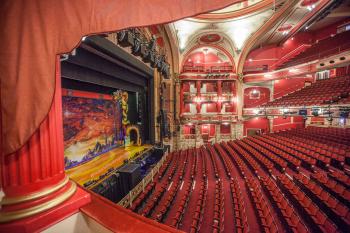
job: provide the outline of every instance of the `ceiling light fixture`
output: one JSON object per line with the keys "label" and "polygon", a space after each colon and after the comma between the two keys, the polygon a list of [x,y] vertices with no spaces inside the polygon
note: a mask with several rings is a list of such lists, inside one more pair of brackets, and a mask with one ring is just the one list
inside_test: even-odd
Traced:
{"label": "ceiling light fixture", "polygon": [[289,71],[290,73],[294,73],[298,71],[298,69],[293,68],[289,69]]}

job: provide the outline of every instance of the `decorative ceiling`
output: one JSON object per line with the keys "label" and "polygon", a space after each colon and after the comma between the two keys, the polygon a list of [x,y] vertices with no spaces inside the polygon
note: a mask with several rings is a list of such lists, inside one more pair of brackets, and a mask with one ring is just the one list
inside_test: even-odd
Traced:
{"label": "decorative ceiling", "polygon": [[[186,18],[169,24],[168,27],[171,32],[179,50],[180,60],[185,59],[185,55],[194,48],[206,46],[210,47],[216,45],[226,50],[233,58],[237,66],[245,60],[248,52],[256,48],[269,45],[274,45],[278,46],[302,30],[312,30],[320,24],[326,25],[336,20],[326,18],[315,23],[315,19],[326,13],[332,12],[331,16],[337,19],[349,17],[349,0],[254,0],[247,0],[232,5],[220,10],[200,15],[190,18]],[[337,7],[332,7],[337,1],[341,1],[345,6],[345,10],[331,11]]]}
{"label": "decorative ceiling", "polygon": [[[202,38],[211,34],[220,34],[229,39],[235,49],[236,50],[240,50],[243,46],[248,37],[253,33],[274,14],[274,9],[267,9],[262,12],[241,18],[235,19],[214,21],[210,20],[202,20],[194,18],[189,18],[172,23],[176,32],[179,45],[181,51],[183,51],[190,46],[198,42],[199,37]],[[205,42],[202,39],[201,42]]]}
{"label": "decorative ceiling", "polygon": [[[214,43],[210,35],[215,34],[229,41],[231,48],[237,55],[244,46],[247,39],[251,36],[278,11],[287,0],[247,0],[232,5],[220,10],[174,22],[170,26],[176,36],[180,52],[180,54],[199,43]],[[254,47],[280,43],[286,40],[305,26],[312,18],[323,10],[334,1],[328,0],[300,0],[292,8],[280,21],[269,29],[257,42]],[[333,14],[337,18],[350,15],[344,10]],[[214,42],[219,43],[223,40],[221,39]]]}

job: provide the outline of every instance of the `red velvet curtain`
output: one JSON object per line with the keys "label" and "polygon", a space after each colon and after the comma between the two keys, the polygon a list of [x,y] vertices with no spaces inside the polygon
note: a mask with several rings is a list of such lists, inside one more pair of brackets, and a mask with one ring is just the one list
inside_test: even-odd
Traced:
{"label": "red velvet curtain", "polygon": [[55,81],[55,55],[68,52],[78,45],[83,35],[114,31],[129,27],[164,23],[222,8],[241,0],[115,0],[3,0],[0,6],[0,12],[2,20],[0,20],[1,40],[0,46],[1,108],[1,137],[3,154],[8,154],[17,150],[27,141],[45,118],[51,106],[54,93]]}

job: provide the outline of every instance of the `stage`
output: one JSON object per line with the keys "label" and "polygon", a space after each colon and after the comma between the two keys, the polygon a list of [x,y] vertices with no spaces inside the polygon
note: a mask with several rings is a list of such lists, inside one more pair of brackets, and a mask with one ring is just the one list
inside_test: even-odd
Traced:
{"label": "stage", "polygon": [[125,159],[132,159],[135,155],[137,153],[151,148],[151,145],[143,145],[141,146],[136,146],[120,147],[109,151],[96,157],[93,159],[85,163],[70,169],[66,170],[66,174],[73,180],[80,185],[84,185],[87,181],[98,180],[100,176],[107,173],[110,168],[115,169],[123,165]]}

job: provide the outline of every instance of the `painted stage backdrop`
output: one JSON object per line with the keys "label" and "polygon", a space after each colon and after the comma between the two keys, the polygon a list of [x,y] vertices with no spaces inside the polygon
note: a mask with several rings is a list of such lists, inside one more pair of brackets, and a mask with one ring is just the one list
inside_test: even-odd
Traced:
{"label": "painted stage backdrop", "polygon": [[104,95],[96,93],[68,90],[63,90],[63,122],[64,144],[65,168],[68,169],[90,160],[99,155],[119,146],[124,146],[125,140],[126,127],[128,123],[127,114],[128,107],[127,102],[128,92],[118,91],[110,95]]}

